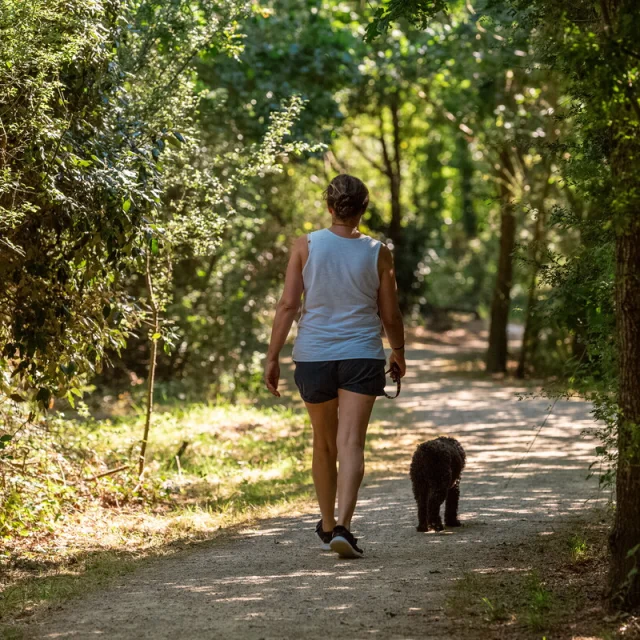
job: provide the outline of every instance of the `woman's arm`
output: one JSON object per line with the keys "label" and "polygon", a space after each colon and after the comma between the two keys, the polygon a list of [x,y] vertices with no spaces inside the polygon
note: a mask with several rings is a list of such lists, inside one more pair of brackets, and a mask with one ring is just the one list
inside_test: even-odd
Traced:
{"label": "woman's arm", "polygon": [[380,249],[378,261],[378,268],[380,280],[380,285],[378,295],[378,304],[380,315],[392,351],[388,364],[397,363],[402,377],[406,374],[406,365],[404,355],[404,328],[402,315],[400,311],[397,295],[397,287],[392,253],[387,246],[383,244]]}
{"label": "woman's arm", "polygon": [[279,355],[288,335],[295,317],[299,309],[304,287],[303,284],[302,271],[308,255],[307,236],[302,236],[294,242],[286,273],[284,291],[277,305],[265,367],[264,378],[267,388],[274,396],[279,397],[278,384],[280,375],[279,360]]}

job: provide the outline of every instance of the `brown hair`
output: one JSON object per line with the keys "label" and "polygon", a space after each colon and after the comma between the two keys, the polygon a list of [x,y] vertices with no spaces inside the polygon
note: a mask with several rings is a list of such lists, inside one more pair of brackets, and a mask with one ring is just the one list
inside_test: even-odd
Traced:
{"label": "brown hair", "polygon": [[349,219],[363,214],[366,210],[369,203],[369,193],[367,188],[361,180],[353,176],[346,174],[340,174],[334,178],[324,192],[324,197],[328,205],[339,219]]}

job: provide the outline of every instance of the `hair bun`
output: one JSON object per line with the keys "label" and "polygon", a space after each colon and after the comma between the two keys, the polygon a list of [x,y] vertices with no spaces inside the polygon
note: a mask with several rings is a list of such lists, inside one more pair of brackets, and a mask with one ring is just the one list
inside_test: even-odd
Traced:
{"label": "hair bun", "polygon": [[369,193],[367,188],[362,181],[355,177],[345,174],[340,174],[333,179],[325,191],[324,195],[328,205],[337,217],[342,219],[346,219],[361,215],[365,212],[369,202]]}
{"label": "hair bun", "polygon": [[334,200],[334,210],[337,215],[343,215],[348,217],[354,214],[358,212],[354,210],[354,205],[353,198],[347,194],[341,194]]}

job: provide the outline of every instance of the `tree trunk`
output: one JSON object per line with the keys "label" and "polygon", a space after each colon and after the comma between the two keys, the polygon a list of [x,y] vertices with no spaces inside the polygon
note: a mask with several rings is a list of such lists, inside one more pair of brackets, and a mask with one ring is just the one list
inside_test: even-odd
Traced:
{"label": "tree trunk", "polygon": [[617,325],[619,386],[618,399],[620,414],[618,425],[618,460],[616,480],[616,510],[614,527],[610,537],[611,557],[609,579],[610,596],[613,604],[626,609],[632,609],[640,605],[640,575],[635,571],[640,570],[640,359],[640,222],[636,213],[626,233],[618,234],[616,245],[616,317]]}
{"label": "tree trunk", "polygon": [[[610,163],[615,206],[612,219],[616,229],[615,258],[615,307],[618,369],[618,394],[616,492],[616,508],[614,524],[609,541],[611,554],[608,581],[610,604],[617,608],[632,610],[640,607],[640,319],[640,206],[638,158],[640,151],[638,134],[640,130],[640,102],[636,85],[631,81],[625,86],[626,102],[621,102],[618,96],[609,96],[612,116]],[[638,66],[633,49],[637,41],[637,32],[631,32],[629,28],[637,17],[637,0],[600,0],[600,8],[603,25],[602,34],[605,46],[615,42],[618,49],[633,57],[633,61],[621,58],[611,62],[631,78],[627,67]]]}
{"label": "tree trunk", "polygon": [[385,163],[390,171],[389,179],[390,183],[391,207],[391,221],[389,227],[389,235],[394,243],[398,246],[402,244],[402,232],[401,221],[402,217],[401,206],[401,159],[400,155],[401,143],[401,135],[399,117],[399,99],[396,93],[390,103],[390,108],[392,120],[393,136],[392,140],[393,148],[393,159],[389,158],[386,152]]}
{"label": "tree trunk", "polygon": [[515,244],[516,224],[510,184],[514,174],[511,159],[508,150],[504,150],[500,155],[501,166],[500,177],[501,222],[498,269],[491,310],[489,342],[486,360],[486,372],[491,373],[506,373],[508,352],[507,333],[510,305],[510,297],[513,274],[513,253]]}
{"label": "tree trunk", "polygon": [[462,136],[458,136],[457,140],[458,162],[460,176],[461,206],[462,210],[461,215],[462,221],[466,236],[470,239],[476,237],[477,233],[477,219],[473,201],[473,179],[474,165],[469,150],[469,146],[466,139]]}
{"label": "tree trunk", "polygon": [[534,265],[528,292],[525,323],[519,359],[515,377],[521,380],[525,378],[530,348],[534,338],[534,332],[537,336],[538,331],[534,331],[533,324],[534,309],[535,301],[537,275],[539,270],[538,264]]}
{"label": "tree trunk", "polygon": [[400,177],[395,173],[389,177],[389,181],[391,202],[391,220],[388,229],[389,236],[397,248],[401,244],[402,240],[401,213],[400,194]]}
{"label": "tree trunk", "polygon": [[387,143],[384,131],[384,119],[383,112],[380,113],[380,139],[383,157],[384,172],[389,182],[391,206],[391,218],[387,233],[393,244],[400,309],[403,313],[407,310],[410,296],[414,268],[411,261],[411,256],[407,254],[404,239],[404,230],[402,226],[401,191],[402,178],[401,173],[401,130],[399,114],[400,100],[397,93],[392,96],[389,105],[392,123],[392,138],[391,142],[392,154]]}
{"label": "tree trunk", "polygon": [[532,271],[528,291],[525,324],[519,360],[516,372],[516,378],[521,379],[525,377],[528,359],[532,351],[532,347],[538,336],[538,328],[535,324],[535,315],[536,291],[537,279],[541,264],[543,249],[542,245],[546,219],[545,201],[548,195],[550,186],[549,179],[550,175],[547,173],[545,185],[540,198],[537,216],[535,221],[531,251]]}
{"label": "tree trunk", "polygon": [[[617,428],[616,510],[614,525],[610,538],[609,596],[612,605],[628,610],[640,609],[640,370],[640,196],[638,192],[638,166],[640,119],[640,107],[637,87],[630,82],[626,88],[627,101],[616,114],[611,132],[614,143],[610,159],[612,170],[613,188],[617,201],[623,204],[621,214],[615,222],[617,227],[615,254],[616,262],[615,289],[616,327],[618,366],[618,400],[619,414]],[[617,39],[616,26],[623,25],[637,15],[637,3],[632,0],[602,0],[601,5],[606,37]],[[632,48],[638,39],[626,30],[627,45]]]}

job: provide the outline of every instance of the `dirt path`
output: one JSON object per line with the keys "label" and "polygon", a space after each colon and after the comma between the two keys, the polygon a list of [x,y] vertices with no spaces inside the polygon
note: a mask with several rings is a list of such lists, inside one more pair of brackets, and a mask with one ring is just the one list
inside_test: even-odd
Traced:
{"label": "dirt path", "polygon": [[[344,561],[320,551],[312,532],[319,515],[312,510],[304,517],[271,519],[256,528],[244,530],[228,541],[152,563],[107,590],[70,603],[42,620],[33,629],[36,638],[184,638],[188,639],[357,638],[457,637],[449,629],[443,608],[454,581],[468,571],[486,571],[506,559],[524,541],[566,525],[600,499],[595,480],[585,481],[594,443],[580,437],[581,430],[592,425],[587,404],[558,401],[529,456],[516,468],[550,405],[546,399],[517,401],[518,388],[449,372],[457,350],[454,346],[414,344],[408,354],[411,370],[399,402],[379,401],[370,440],[371,460],[354,528],[367,554],[361,561]],[[415,509],[406,472],[415,444],[441,433],[458,437],[467,449],[468,465],[462,480],[461,516],[466,526],[452,532],[423,534],[415,532]]]}

